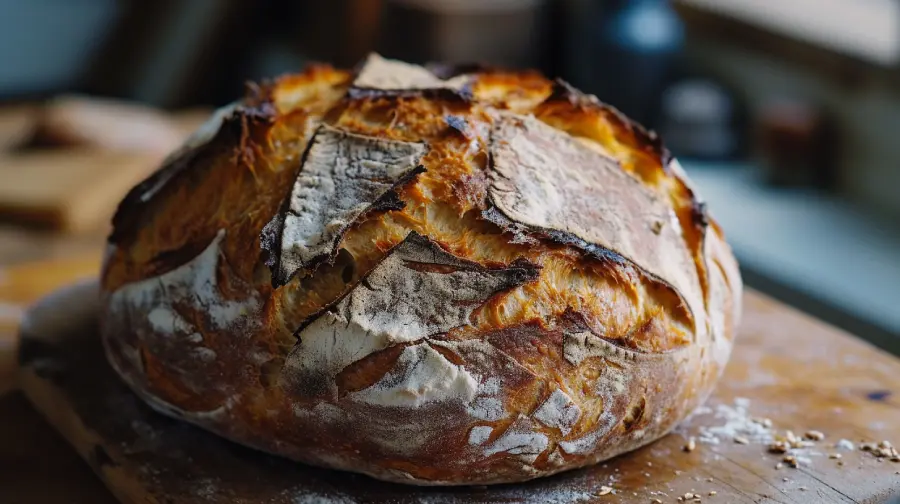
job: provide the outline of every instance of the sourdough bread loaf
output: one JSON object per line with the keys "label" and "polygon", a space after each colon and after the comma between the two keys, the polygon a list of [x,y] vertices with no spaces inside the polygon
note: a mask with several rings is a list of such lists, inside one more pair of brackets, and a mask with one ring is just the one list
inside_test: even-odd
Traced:
{"label": "sourdough bread loaf", "polygon": [[525,480],[594,463],[642,446],[665,434],[707,397],[727,362],[740,314],[741,279],[730,249],[687,176],[654,135],[595,98],[535,73],[476,68],[420,67],[372,55],[353,72],[318,66],[250,88],[245,98],[220,110],[152,175],[123,200],[115,217],[102,276],[102,337],[111,364],[128,385],[153,408],[240,443],[310,464],[364,473],[380,479],[420,485],[490,484]]}

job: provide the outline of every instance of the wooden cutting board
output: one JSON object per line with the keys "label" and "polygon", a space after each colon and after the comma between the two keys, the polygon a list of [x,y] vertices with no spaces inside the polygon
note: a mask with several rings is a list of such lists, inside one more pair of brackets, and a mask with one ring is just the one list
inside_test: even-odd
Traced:
{"label": "wooden cutting board", "polygon": [[[858,450],[859,441],[891,440],[900,443],[900,390],[896,390],[900,361],[848,336],[750,291],[745,298],[745,319],[734,355],[718,389],[705,407],[674,433],[642,449],[594,467],[519,485],[445,489],[421,488],[382,483],[363,476],[309,467],[247,449],[151,411],[120,382],[106,363],[96,330],[91,301],[95,286],[85,284],[59,292],[41,302],[26,315],[20,359],[20,385],[34,405],[71,444],[122,503],[413,503],[526,502],[530,503],[605,502],[637,503],[674,502],[688,492],[701,495],[704,503],[876,503],[900,494],[900,465]],[[811,429],[822,431],[826,438],[796,454],[801,466],[776,468],[783,455],[768,454],[764,427],[747,419],[751,416],[768,417],[779,432],[789,428],[799,434]],[[691,435],[703,439],[692,452],[682,450]],[[841,438],[854,443],[854,450],[834,447]]]}

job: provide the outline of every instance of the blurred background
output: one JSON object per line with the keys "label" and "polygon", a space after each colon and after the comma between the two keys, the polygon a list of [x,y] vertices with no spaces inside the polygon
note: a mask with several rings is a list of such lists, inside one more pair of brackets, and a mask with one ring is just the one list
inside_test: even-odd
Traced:
{"label": "blurred background", "polygon": [[41,258],[68,257],[97,248],[117,200],[210,112],[242,94],[245,82],[296,70],[313,60],[351,67],[370,51],[410,61],[482,62],[508,67],[537,68],[595,94],[660,133],[694,179],[735,248],[748,284],[898,354],[900,347],[900,0],[152,0],[0,0],[0,265]]}

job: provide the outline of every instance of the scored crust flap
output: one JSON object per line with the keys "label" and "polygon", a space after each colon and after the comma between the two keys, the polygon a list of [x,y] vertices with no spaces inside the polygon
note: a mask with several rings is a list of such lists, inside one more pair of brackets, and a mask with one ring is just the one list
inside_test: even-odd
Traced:
{"label": "scored crust flap", "polygon": [[426,68],[396,60],[386,59],[377,54],[371,53],[359,69],[350,91],[351,96],[387,93],[400,94],[413,94],[426,92],[449,95],[464,98],[469,96],[468,86],[471,80],[467,75],[459,75],[446,80],[440,78]]}
{"label": "scored crust flap", "polygon": [[267,263],[272,271],[273,285],[284,285],[298,270],[314,268],[320,262],[332,259],[337,252],[338,243],[349,226],[366,212],[402,209],[404,205],[393,190],[425,170],[418,162],[427,151],[427,144],[389,140],[348,133],[323,124],[313,138],[283,211],[276,215],[262,231],[261,242],[269,257]]}
{"label": "scored crust flap", "polygon": [[703,298],[690,254],[682,239],[677,217],[667,203],[636,179],[620,168],[615,160],[583,145],[570,136],[532,117],[499,114],[492,130],[489,200],[492,206],[484,212],[485,218],[514,233],[519,241],[534,241],[535,237],[541,237],[580,248],[599,258],[615,262],[630,261],[652,277],[669,285],[685,300],[694,319],[703,315]]}
{"label": "scored crust flap", "polygon": [[394,345],[414,342],[468,324],[471,313],[498,292],[513,288],[536,279],[540,270],[537,266],[521,261],[510,267],[491,269],[449,254],[432,241],[411,231],[405,239],[388,253],[387,257],[336,303],[317,316],[297,334],[299,341],[287,357],[282,376],[306,393],[335,395],[338,390],[333,378],[347,366],[373,353]]}

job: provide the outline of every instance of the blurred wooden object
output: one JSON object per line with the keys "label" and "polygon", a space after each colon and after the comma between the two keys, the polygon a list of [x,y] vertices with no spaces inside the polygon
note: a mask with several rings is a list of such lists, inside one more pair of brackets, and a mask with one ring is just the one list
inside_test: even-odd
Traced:
{"label": "blurred wooden object", "polygon": [[41,146],[75,146],[117,151],[145,152],[162,156],[178,147],[184,138],[184,134],[176,121],[162,111],[135,103],[84,96],[64,95],[52,99],[41,108],[32,142]]}
{"label": "blurred wooden object", "polygon": [[4,152],[13,148],[27,139],[32,133],[36,124],[38,116],[38,106],[31,104],[19,104],[0,107],[0,152]]}
{"label": "blurred wooden object", "polygon": [[109,221],[116,206],[129,189],[152,172],[160,161],[160,155],[142,154],[78,149],[31,152],[0,157],[0,218],[19,224],[38,225],[66,231],[78,231],[97,228]]}

